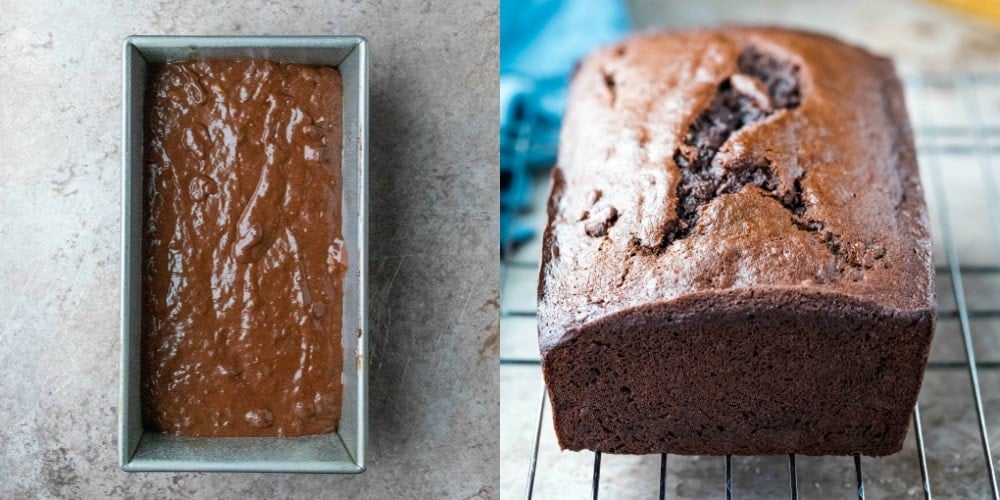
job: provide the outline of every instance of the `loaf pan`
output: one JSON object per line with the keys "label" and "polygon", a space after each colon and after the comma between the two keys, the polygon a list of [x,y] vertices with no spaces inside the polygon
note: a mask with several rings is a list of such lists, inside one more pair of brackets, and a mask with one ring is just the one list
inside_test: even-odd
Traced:
{"label": "loaf pan", "polygon": [[[130,36],[123,41],[123,140],[120,398],[118,412],[118,450],[120,467],[126,471],[213,471],[359,473],[364,471],[367,429],[367,326],[366,322],[368,71],[367,41],[357,36],[252,37]],[[343,235],[351,257],[344,284],[343,343],[344,386],[342,412],[338,432],[324,435],[289,438],[237,438],[179,437],[143,429],[140,392],[140,351],[142,264],[143,124],[148,65],[174,61],[236,58],[263,58],[281,62],[335,66],[343,78]]]}

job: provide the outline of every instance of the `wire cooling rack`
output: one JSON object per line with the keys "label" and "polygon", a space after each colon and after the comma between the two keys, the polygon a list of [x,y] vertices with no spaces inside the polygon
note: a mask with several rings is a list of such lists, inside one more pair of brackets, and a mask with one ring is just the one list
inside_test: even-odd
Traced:
{"label": "wire cooling rack", "polygon": [[[1000,347],[976,353],[994,332],[984,326],[1000,318],[1000,188],[996,169],[1000,167],[1000,73],[951,75],[935,74],[914,75],[904,79],[933,229],[939,305],[939,320],[934,347],[954,340],[953,359],[932,354],[927,372],[967,373],[966,390],[971,392],[968,411],[975,415],[975,431],[966,431],[966,437],[976,434],[981,452],[963,455],[951,454],[939,460],[925,444],[925,432],[949,433],[951,423],[945,420],[933,428],[924,428],[919,404],[914,408],[911,434],[899,460],[907,460],[920,475],[913,474],[905,496],[927,498],[972,495],[1000,499],[988,428],[1000,424],[1000,411],[986,412],[980,374],[991,371],[1000,373]],[[508,289],[513,281],[533,279],[538,266],[537,251],[544,200],[524,206],[519,217],[535,220],[535,236],[523,247],[501,249],[501,319],[502,345],[514,328],[527,329],[525,319],[534,318],[533,302],[524,299],[508,301]],[[539,449],[546,420],[546,392],[539,378],[540,394],[529,456],[523,462],[525,499],[536,497],[535,483],[549,472],[539,464]],[[531,123],[520,123],[505,133],[517,136],[511,151],[505,151],[504,162],[512,162],[515,171],[521,172],[531,150],[556,147],[549,136],[543,144],[533,143]],[[696,495],[735,497],[755,495],[753,491],[741,491],[733,478],[733,456],[704,458],[723,461],[723,472],[714,485]],[[659,482],[628,484],[639,497],[668,496],[668,455],[659,455]],[[866,482],[886,480],[866,472],[865,464],[876,465],[879,459],[854,455],[852,477],[843,479],[856,486],[856,497],[866,499]],[[980,469],[984,476],[958,480],[967,484],[933,480],[927,461],[950,463],[953,470]],[[793,499],[800,498],[802,464],[797,465],[795,454],[787,456],[787,494]],[[501,366],[540,366],[536,349],[533,355],[505,355],[502,347]],[[596,500],[601,490],[602,454],[594,451],[590,491]],[[927,395],[927,381],[920,400],[926,411],[946,403]],[[505,429],[501,422],[503,435],[519,434],[517,429]],[[531,334],[522,331],[517,334],[522,340]],[[558,459],[574,452],[563,452]],[[558,482],[562,478],[546,478]]]}

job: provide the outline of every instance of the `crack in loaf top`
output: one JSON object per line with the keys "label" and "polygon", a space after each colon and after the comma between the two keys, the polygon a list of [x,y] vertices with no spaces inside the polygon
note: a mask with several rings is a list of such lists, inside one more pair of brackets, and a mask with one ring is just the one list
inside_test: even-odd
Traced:
{"label": "crack in loaf top", "polygon": [[568,327],[635,306],[710,290],[764,288],[799,289],[845,295],[889,309],[920,309],[934,303],[928,224],[902,92],[890,61],[821,35],[773,28],[732,28],[640,36],[598,51],[579,65],[572,85],[550,202],[539,291],[541,324]]}

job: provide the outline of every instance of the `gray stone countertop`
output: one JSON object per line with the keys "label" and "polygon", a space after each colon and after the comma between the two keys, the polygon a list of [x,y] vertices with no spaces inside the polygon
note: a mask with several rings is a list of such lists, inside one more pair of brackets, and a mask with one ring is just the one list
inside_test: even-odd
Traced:
{"label": "gray stone countertop", "polygon": [[[197,2],[47,2],[6,0],[0,4],[0,371],[0,499],[40,496],[85,498],[146,496],[220,498],[268,497],[427,498],[498,496],[497,285],[497,236],[497,7],[495,2],[391,1]],[[362,476],[273,474],[123,473],[118,468],[116,454],[118,375],[121,94],[121,40],[129,34],[359,34],[371,41],[370,323],[371,345],[369,468]]]}

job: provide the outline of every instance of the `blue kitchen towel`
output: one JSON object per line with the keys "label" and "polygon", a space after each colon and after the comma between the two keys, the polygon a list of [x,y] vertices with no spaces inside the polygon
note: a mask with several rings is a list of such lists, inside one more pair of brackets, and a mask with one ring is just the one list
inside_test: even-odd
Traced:
{"label": "blue kitchen towel", "polygon": [[502,0],[500,12],[500,63],[501,229],[501,248],[506,249],[531,238],[533,231],[517,221],[516,214],[529,209],[531,185],[530,169],[547,168],[555,163],[559,126],[565,105],[567,83],[574,65],[584,56],[597,47],[617,40],[627,33],[629,26],[626,10],[621,1],[563,0]]}

